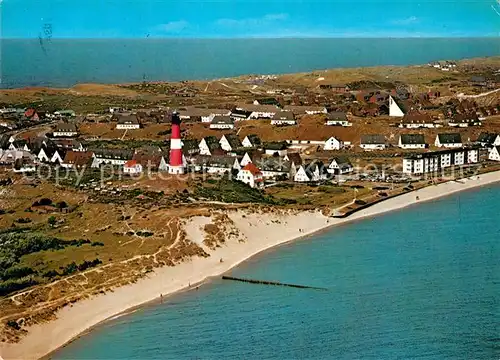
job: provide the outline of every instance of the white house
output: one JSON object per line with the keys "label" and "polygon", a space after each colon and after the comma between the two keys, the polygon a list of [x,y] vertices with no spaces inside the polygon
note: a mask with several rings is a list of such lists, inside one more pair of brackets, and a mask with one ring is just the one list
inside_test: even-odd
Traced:
{"label": "white house", "polygon": [[257,147],[262,145],[262,142],[258,135],[254,134],[250,134],[245,137],[242,142],[243,147],[248,148]]}
{"label": "white house", "polygon": [[457,148],[462,147],[462,142],[460,133],[446,133],[444,134],[439,134],[436,136],[435,145],[436,147]]}
{"label": "white house", "polygon": [[134,152],[129,150],[113,149],[100,149],[93,151],[93,161],[91,167],[95,168],[104,165],[122,166],[128,161],[133,159]]}
{"label": "white house", "polygon": [[471,126],[481,126],[482,122],[481,121],[476,113],[469,113],[465,114],[456,114],[448,121],[448,125],[452,127],[459,127],[463,128]]}
{"label": "white house", "polygon": [[210,129],[215,129],[219,130],[232,129],[234,128],[234,121],[228,116],[215,116],[210,124]]}
{"label": "white house", "polygon": [[121,115],[118,120],[116,127],[116,129],[121,129],[119,130],[126,129],[124,130],[133,129],[138,129],[140,128],[140,124],[136,114],[131,114],[129,115]]}
{"label": "white house", "polygon": [[292,112],[296,115],[302,115],[306,114],[310,115],[319,114],[324,114],[328,113],[326,107],[310,106],[299,106],[287,105],[282,109],[285,111],[290,111]]}
{"label": "white house", "polygon": [[488,155],[488,159],[494,161],[500,161],[500,146],[495,146],[491,148]]}
{"label": "white house", "polygon": [[61,166],[65,168],[79,168],[88,166],[92,162],[93,152],[88,152],[74,151],[70,150],[70,151],[65,152],[64,159],[60,163]]}
{"label": "white house", "polygon": [[366,151],[375,150],[382,150],[386,148],[386,144],[385,137],[382,135],[373,134],[371,135],[362,135],[361,138],[360,147]]}
{"label": "white house", "polygon": [[271,143],[266,143],[264,147],[266,156],[267,155],[274,155],[283,156],[287,154],[287,147],[288,147],[286,142],[269,142]]}
{"label": "white house", "polygon": [[249,117],[251,119],[260,119],[265,118],[270,119],[274,117],[274,116],[279,110],[276,106],[272,105],[257,105],[251,104],[253,105],[244,105],[239,108],[242,110],[250,111],[251,113]]}
{"label": "white house", "polygon": [[40,148],[40,150],[36,156],[39,161],[42,162],[49,162],[50,160],[51,155],[49,150],[45,147],[44,146]]}
{"label": "white house", "polygon": [[352,126],[352,123],[348,121],[347,115],[343,112],[332,112],[327,114],[327,119],[326,117],[325,125],[330,126],[340,126],[347,127]]}
{"label": "white house", "polygon": [[415,129],[420,128],[435,128],[443,126],[437,123],[432,117],[430,113],[419,111],[412,110],[403,116],[401,122],[398,126],[401,128]]}
{"label": "white house", "polygon": [[245,152],[245,153],[241,161],[240,162],[240,166],[244,167],[245,166],[248,164],[253,162],[252,159],[248,153],[249,152]]}
{"label": "white house", "polygon": [[249,163],[238,172],[237,176],[237,180],[238,180],[248,185],[253,188],[258,187],[263,185],[263,174],[253,163]]}
{"label": "white house", "polygon": [[15,140],[12,142],[10,142],[10,144],[8,148],[9,150],[26,151],[30,151],[30,149],[26,140]]}
{"label": "white house", "polygon": [[320,161],[313,161],[308,164],[303,164],[299,166],[299,168],[295,174],[294,179],[295,182],[315,182],[328,179],[328,172],[324,164]]}
{"label": "white house", "polygon": [[239,163],[239,159],[236,157],[224,155],[218,156],[212,156],[201,159],[203,162],[202,166],[204,171],[211,174],[223,174],[229,172],[234,169],[235,170],[240,170],[241,168]]}
{"label": "white house", "polygon": [[391,95],[389,95],[389,116],[394,117],[403,117],[405,114],[402,108],[401,107]]}
{"label": "white house", "polygon": [[56,129],[53,133],[54,138],[55,137],[71,137],[76,136],[78,135],[78,131],[76,125],[72,123],[61,123],[57,125]]}
{"label": "white house", "polygon": [[259,167],[263,177],[266,178],[286,178],[286,179],[290,178],[291,168],[292,165],[291,162],[281,157],[269,157],[262,159],[259,163]]}
{"label": "white house", "polygon": [[219,141],[219,143],[221,147],[224,151],[233,151],[243,146],[241,142],[237,136],[233,134],[229,134],[227,135],[223,135]]}
{"label": "white house", "polygon": [[461,148],[459,149],[450,149],[438,151],[415,154],[412,154],[403,158],[403,173],[408,174],[417,175],[436,172],[451,166],[462,166],[466,164],[471,164],[478,163],[479,159],[479,153],[478,149],[472,148]]}
{"label": "white house", "polygon": [[25,158],[21,158],[16,160],[13,167],[13,171],[16,173],[28,173],[35,172],[36,170],[36,165],[30,160]]}
{"label": "white house", "polygon": [[271,124],[272,125],[280,126],[289,125],[296,125],[296,121],[293,112],[281,111],[280,112],[276,112],[276,114],[272,117]]}
{"label": "white house", "polygon": [[325,141],[323,149],[324,150],[328,151],[333,150],[341,150],[339,149],[343,148],[343,142],[340,140],[339,140],[332,136],[333,137],[331,137]]}
{"label": "white house", "polygon": [[486,147],[500,146],[500,135],[498,134],[485,132],[480,134],[476,142],[480,144],[481,146]]}
{"label": "white house", "polygon": [[142,165],[135,160],[129,160],[124,164],[123,169],[124,174],[133,175],[139,174],[142,173],[143,169]]}
{"label": "white house", "polygon": [[63,161],[67,152],[66,150],[62,149],[56,149],[52,155],[50,159],[51,164],[52,163],[59,164],[63,163]]}
{"label": "white house", "polygon": [[354,169],[348,158],[344,157],[337,157],[333,158],[329,165],[327,169],[328,173],[338,175],[342,175],[346,174],[351,173]]}
{"label": "white house", "polygon": [[214,136],[209,136],[202,139],[199,144],[200,155],[214,155],[214,154],[217,150],[221,150],[220,144],[216,137]]}
{"label": "white house", "polygon": [[423,134],[402,134],[399,138],[398,146],[403,149],[422,149],[426,148],[426,146],[425,139]]}
{"label": "white house", "polygon": [[208,123],[212,122],[215,116],[229,116],[231,115],[231,111],[226,109],[207,109],[207,113],[202,115],[200,120],[204,123]]}

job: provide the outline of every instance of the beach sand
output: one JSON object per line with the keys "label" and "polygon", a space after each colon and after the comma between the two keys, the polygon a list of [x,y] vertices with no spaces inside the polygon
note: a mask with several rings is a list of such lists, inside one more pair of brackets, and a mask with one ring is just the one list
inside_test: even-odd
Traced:
{"label": "beach sand", "polygon": [[202,246],[211,256],[207,258],[196,258],[173,267],[160,268],[134,284],[124,286],[102,295],[98,295],[90,299],[80,301],[59,311],[55,321],[30,327],[28,334],[17,344],[0,344],[0,355],[4,360],[17,359],[35,359],[43,357],[57,349],[97,324],[133,308],[167,295],[188,288],[191,283],[191,288],[211,277],[219,276],[251,257],[272,247],[300,238],[306,238],[315,233],[331,227],[431,200],[457,192],[500,181],[500,170],[458,181],[453,181],[432,186],[386,200],[353,214],[347,218],[332,218],[324,216],[318,211],[308,211],[284,214],[274,214],[247,213],[236,211],[227,213],[240,233],[239,239],[228,240],[216,250],[209,250],[203,243],[204,233],[200,228],[211,222],[211,217],[194,217],[189,219],[185,226],[188,239]]}

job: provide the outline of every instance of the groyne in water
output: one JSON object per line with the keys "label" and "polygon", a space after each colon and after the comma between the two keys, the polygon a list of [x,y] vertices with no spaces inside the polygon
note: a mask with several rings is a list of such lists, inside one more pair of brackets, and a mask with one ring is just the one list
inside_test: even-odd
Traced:
{"label": "groyne in water", "polygon": [[326,288],[317,287],[302,285],[292,284],[277,282],[260,280],[239,278],[227,276],[222,276],[223,281],[224,280],[229,280],[249,283],[256,284],[266,285],[277,286],[283,286],[303,289],[324,290],[329,290]]}

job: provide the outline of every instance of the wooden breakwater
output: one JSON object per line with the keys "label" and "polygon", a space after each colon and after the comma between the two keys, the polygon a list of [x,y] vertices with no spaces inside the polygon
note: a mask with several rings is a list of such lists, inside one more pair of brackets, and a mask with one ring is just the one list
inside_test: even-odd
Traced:
{"label": "wooden breakwater", "polygon": [[229,280],[249,283],[256,284],[266,285],[277,286],[281,286],[297,288],[304,289],[324,290],[328,290],[329,289],[318,287],[317,287],[302,285],[284,283],[271,281],[258,280],[254,279],[249,279],[239,278],[228,276],[222,276],[223,281],[224,280]]}

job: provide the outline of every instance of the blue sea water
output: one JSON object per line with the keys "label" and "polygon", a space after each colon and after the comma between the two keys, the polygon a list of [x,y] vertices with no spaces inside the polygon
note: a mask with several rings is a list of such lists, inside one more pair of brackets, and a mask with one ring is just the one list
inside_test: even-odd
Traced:
{"label": "blue sea water", "polygon": [[0,39],[1,88],[12,88],[38,86],[67,87],[79,83],[117,83],[145,81],[172,81],[228,77],[246,74],[267,74],[290,73],[340,67],[356,67],[386,65],[406,65],[426,63],[430,61],[468,58],[500,55],[500,37],[484,38],[413,38],[355,39],[349,38],[297,39],[73,39]]}
{"label": "blue sea water", "polygon": [[54,355],[54,359],[474,359],[500,359],[500,219],[498,208],[500,201],[500,186],[496,185],[451,196],[435,201],[335,228],[323,234],[274,249],[232,270],[230,275],[326,287],[329,291],[323,291],[259,285],[217,280],[192,291],[169,298],[162,304],[149,306],[105,324],[67,346]]}

